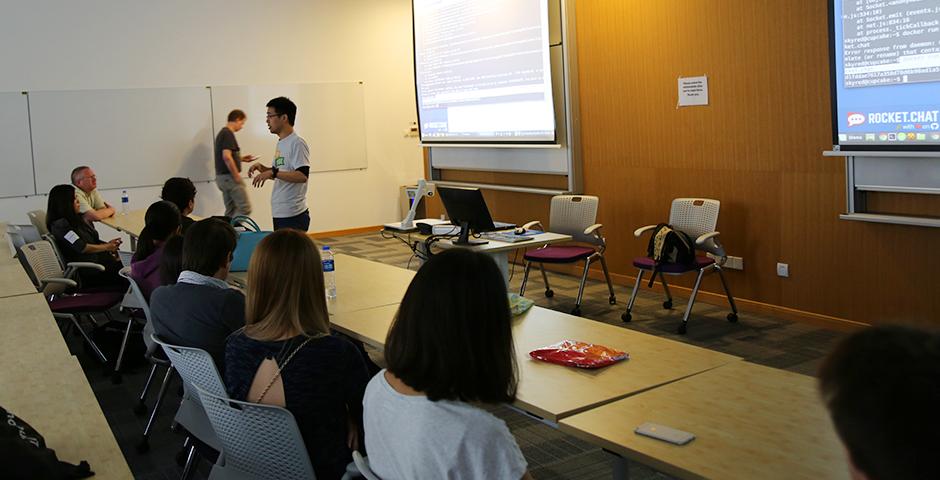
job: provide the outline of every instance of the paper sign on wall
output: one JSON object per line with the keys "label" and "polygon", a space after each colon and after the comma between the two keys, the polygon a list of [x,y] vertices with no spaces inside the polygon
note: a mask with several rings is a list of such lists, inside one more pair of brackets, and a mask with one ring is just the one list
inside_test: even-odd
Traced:
{"label": "paper sign on wall", "polygon": [[678,103],[677,107],[682,106],[693,106],[708,105],[708,81],[707,76],[700,76],[696,77],[680,77],[678,80]]}

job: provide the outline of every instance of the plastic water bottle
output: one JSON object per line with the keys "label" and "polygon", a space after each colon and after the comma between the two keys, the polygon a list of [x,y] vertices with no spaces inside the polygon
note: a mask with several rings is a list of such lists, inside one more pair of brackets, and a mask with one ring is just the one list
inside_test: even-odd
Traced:
{"label": "plastic water bottle", "polygon": [[128,194],[126,190],[122,190],[121,203],[121,213],[122,215],[126,215],[128,213],[129,209],[129,198]]}
{"label": "plastic water bottle", "polygon": [[321,258],[323,271],[326,299],[331,300],[336,299],[335,267],[334,256],[329,246],[322,246]]}

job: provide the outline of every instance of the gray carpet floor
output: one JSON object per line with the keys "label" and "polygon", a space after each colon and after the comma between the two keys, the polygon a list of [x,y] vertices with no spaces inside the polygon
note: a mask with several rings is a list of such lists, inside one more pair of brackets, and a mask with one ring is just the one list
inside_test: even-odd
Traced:
{"label": "gray carpet floor", "polygon": [[[672,310],[663,309],[661,295],[645,289],[639,293],[631,323],[623,323],[620,318],[630,294],[630,287],[615,286],[618,305],[609,305],[606,283],[589,280],[585,290],[582,317],[639,331],[742,357],[748,361],[805,374],[813,375],[826,354],[844,334],[810,325],[792,322],[763,315],[740,313],[738,323],[732,324],[725,319],[728,308],[701,303],[695,306],[687,335],[675,334],[684,310],[685,298],[678,297]],[[177,479],[182,471],[176,460],[183,440],[182,434],[169,431],[174,411],[173,402],[177,401],[178,381],[171,384],[165,407],[157,417],[148,451],[141,453],[137,449],[147,418],[132,411],[150,368],[142,363],[128,367],[121,384],[112,383],[105,369],[85,351],[79,338],[70,335],[67,342],[79,359],[136,479]],[[491,411],[506,422],[516,438],[536,479],[611,479],[612,455],[592,445],[562,433],[534,418],[507,407],[494,407]],[[334,251],[393,265],[415,269],[418,263],[406,245],[393,239],[384,239],[377,233],[319,239],[317,243],[329,245]],[[548,273],[555,297],[545,298],[540,276],[531,276],[527,296],[541,306],[567,312],[572,308],[577,294],[578,278],[565,275]],[[639,464],[630,463],[630,476],[635,479],[660,479],[668,476]],[[522,268],[515,267],[510,283],[511,291],[518,291]],[[210,466],[203,460],[195,478],[207,478]]]}

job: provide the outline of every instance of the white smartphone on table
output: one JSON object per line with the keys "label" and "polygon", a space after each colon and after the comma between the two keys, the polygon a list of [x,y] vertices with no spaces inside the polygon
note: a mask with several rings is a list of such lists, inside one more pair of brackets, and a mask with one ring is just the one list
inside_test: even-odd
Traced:
{"label": "white smartphone on table", "polygon": [[635,429],[635,433],[641,435],[660,440],[677,445],[685,445],[695,439],[694,434],[663,425],[648,422],[639,426]]}

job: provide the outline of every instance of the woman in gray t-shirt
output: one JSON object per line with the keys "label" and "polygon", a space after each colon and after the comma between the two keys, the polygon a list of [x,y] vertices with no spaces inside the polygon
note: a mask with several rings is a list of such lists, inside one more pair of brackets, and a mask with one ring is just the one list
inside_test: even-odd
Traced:
{"label": "woman in gray t-shirt", "polygon": [[382,479],[528,479],[527,463],[506,424],[478,405],[513,402],[518,380],[511,329],[511,319],[505,283],[495,262],[487,255],[463,249],[454,249],[435,256],[419,270],[405,294],[386,342],[385,355],[388,367],[369,381],[364,398],[365,442],[372,470]]}

